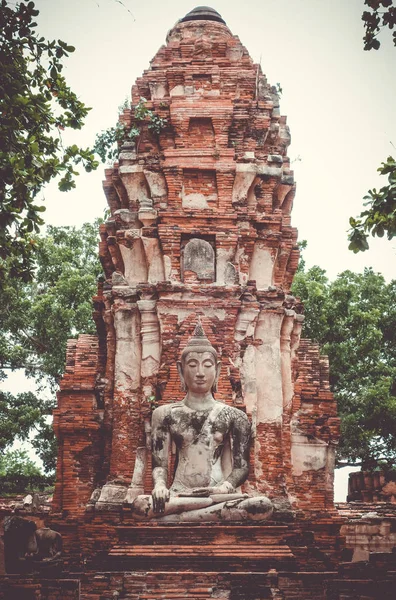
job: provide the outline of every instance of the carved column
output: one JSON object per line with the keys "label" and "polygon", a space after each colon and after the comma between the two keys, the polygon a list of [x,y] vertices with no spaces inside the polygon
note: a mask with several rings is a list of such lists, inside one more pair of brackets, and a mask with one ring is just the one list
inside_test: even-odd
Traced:
{"label": "carved column", "polygon": [[113,288],[114,303],[112,307],[116,342],[115,347],[113,413],[113,424],[109,481],[102,489],[98,504],[98,509],[101,502],[118,504],[123,502],[127,490],[126,485],[132,476],[138,446],[142,445],[140,421],[141,346],[140,333],[140,314],[137,307],[135,291],[131,288],[123,287]]}
{"label": "carved column", "polygon": [[159,323],[156,308],[156,300],[141,300],[137,302],[141,318],[142,355],[141,370],[141,375],[143,379],[148,378],[154,375],[158,372],[161,351],[160,340],[160,334]]}
{"label": "carved column", "polygon": [[257,386],[258,398],[258,422],[273,422],[277,423],[281,422],[283,407],[282,380],[281,375],[280,332],[282,322],[284,317],[283,312],[262,309],[259,315],[254,336],[257,350],[256,359]]}
{"label": "carved column", "polygon": [[282,323],[280,340],[281,358],[282,391],[283,395],[283,405],[284,411],[290,412],[293,394],[293,389],[291,365],[291,336],[294,326],[295,314],[294,310],[286,309],[284,311],[285,315]]}
{"label": "carved column", "polygon": [[284,318],[282,323],[280,340],[281,352],[281,366],[282,382],[283,404],[282,427],[282,440],[283,460],[285,477],[288,484],[292,483],[291,478],[291,438],[290,425],[292,405],[294,390],[292,371],[292,335],[295,323],[296,315],[294,310],[285,308],[284,311]]}
{"label": "carved column", "polygon": [[283,311],[273,310],[263,308],[259,315],[255,331],[256,353],[257,408],[257,433],[255,443],[255,468],[259,491],[263,492],[267,491],[265,481],[271,487],[279,489],[283,481],[282,440],[282,425],[283,403],[280,340],[281,327],[284,316]]}
{"label": "carved column", "polygon": [[109,472],[110,468],[111,446],[111,435],[113,415],[113,401],[115,364],[115,331],[111,308],[111,293],[107,293],[104,298],[104,303],[103,318],[106,329],[106,341],[107,355],[105,377],[104,402],[104,454],[103,471],[106,476]]}
{"label": "carved column", "polygon": [[[257,407],[256,373],[255,366],[255,355],[256,349],[252,344],[248,344],[243,355],[241,367],[241,376],[242,394],[248,415],[251,416],[253,429],[253,437],[255,434]],[[256,319],[259,312],[259,304],[250,302],[241,305],[240,311],[237,318],[234,337],[237,342],[241,342],[247,337],[253,337]]]}
{"label": "carved column", "polygon": [[297,314],[294,321],[293,330],[291,336],[291,362],[293,370],[294,375],[294,365],[296,358],[296,354],[300,341],[303,323],[305,317],[301,314]]}
{"label": "carved column", "polygon": [[142,413],[145,420],[145,445],[139,448],[131,485],[134,489],[132,493],[142,493],[137,482],[144,481],[146,465],[151,465],[150,446],[150,423],[151,419],[150,404],[151,398],[155,398],[156,394],[156,387],[158,370],[160,365],[161,351],[161,345],[160,326],[157,313],[157,301],[152,299],[143,299],[137,302],[141,317],[142,360],[141,363],[141,385],[144,405]]}

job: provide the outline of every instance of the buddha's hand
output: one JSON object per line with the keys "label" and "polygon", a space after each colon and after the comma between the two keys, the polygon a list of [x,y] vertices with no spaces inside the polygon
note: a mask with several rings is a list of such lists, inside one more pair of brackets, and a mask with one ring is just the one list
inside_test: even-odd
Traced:
{"label": "buddha's hand", "polygon": [[157,483],[152,491],[153,510],[155,514],[156,513],[160,514],[164,513],[165,508],[165,504],[169,501],[170,493],[167,487],[162,483]]}
{"label": "buddha's hand", "polygon": [[[224,481],[224,482],[214,487],[210,487],[194,488],[191,491],[188,495],[194,497],[205,497],[216,494],[226,494],[235,493],[235,489],[229,481]],[[183,497],[188,494],[182,493]]]}
{"label": "buddha's hand", "polygon": [[226,494],[235,493],[236,491],[235,489],[230,482],[226,481],[225,481],[219,485],[212,488],[211,489],[211,495],[216,494]]}

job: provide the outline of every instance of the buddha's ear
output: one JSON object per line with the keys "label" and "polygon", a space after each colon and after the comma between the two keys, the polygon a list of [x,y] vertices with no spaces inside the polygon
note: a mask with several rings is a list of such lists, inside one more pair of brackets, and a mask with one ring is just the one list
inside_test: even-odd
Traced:
{"label": "buddha's ear", "polygon": [[217,390],[218,382],[220,374],[221,368],[221,361],[217,361],[216,366],[216,375],[214,383],[212,387],[212,393],[215,393]]}
{"label": "buddha's ear", "polygon": [[182,361],[177,361],[177,368],[180,379],[181,385],[181,391],[186,392],[186,386],[183,371]]}

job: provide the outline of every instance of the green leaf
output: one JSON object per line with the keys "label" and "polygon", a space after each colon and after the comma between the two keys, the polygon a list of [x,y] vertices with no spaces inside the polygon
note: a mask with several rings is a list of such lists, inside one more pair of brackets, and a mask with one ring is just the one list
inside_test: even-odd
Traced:
{"label": "green leaf", "polygon": [[378,237],[383,237],[385,232],[383,225],[379,224],[376,228],[375,232]]}
{"label": "green leaf", "polygon": [[382,237],[386,234],[388,239],[392,239],[396,234],[396,161],[390,156],[381,166],[378,170],[381,174],[388,176],[388,185],[383,186],[378,192],[375,187],[364,197],[366,209],[362,211],[357,219],[350,218],[349,222],[353,231],[349,235],[350,242],[349,249],[355,252],[369,250],[368,235]]}

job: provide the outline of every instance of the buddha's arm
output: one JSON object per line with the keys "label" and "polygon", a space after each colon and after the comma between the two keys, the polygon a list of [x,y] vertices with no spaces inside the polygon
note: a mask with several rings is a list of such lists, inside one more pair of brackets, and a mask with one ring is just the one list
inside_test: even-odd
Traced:
{"label": "buddha's arm", "polygon": [[251,430],[251,426],[246,414],[237,409],[233,409],[236,411],[232,423],[231,430],[233,465],[232,471],[225,481],[224,483],[228,483],[235,489],[245,482],[248,476],[249,468],[249,454]]}
{"label": "buddha's arm", "polygon": [[166,418],[168,410],[168,406],[163,406],[154,410],[152,417],[152,464],[153,468],[152,472],[154,487],[152,491],[153,509],[155,513],[163,513],[165,508],[165,504],[169,499],[170,494],[167,487],[168,469],[168,459],[170,444],[170,435],[169,430],[166,424]]}

